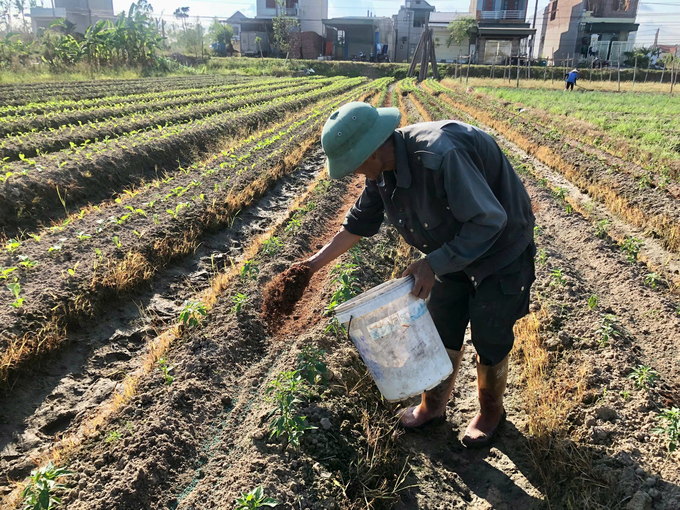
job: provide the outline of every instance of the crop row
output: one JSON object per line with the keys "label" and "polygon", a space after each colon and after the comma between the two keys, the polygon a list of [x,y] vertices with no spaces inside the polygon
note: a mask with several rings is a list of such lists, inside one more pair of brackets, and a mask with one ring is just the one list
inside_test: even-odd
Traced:
{"label": "crop row", "polygon": [[336,94],[360,82],[342,79],[315,90],[291,93],[259,104],[246,106],[238,110],[225,112],[188,122],[146,131],[126,134],[117,139],[99,142],[22,162],[4,165],[5,185],[0,187],[0,230],[11,236],[19,229],[34,229],[40,221],[44,223],[63,216],[63,209],[76,207],[83,201],[96,202],[107,198],[122,187],[156,174],[159,167],[185,162],[190,154],[205,152],[225,137],[245,132],[260,125],[276,121],[289,112],[325,97]]}
{"label": "crop row", "polygon": [[182,105],[172,106],[156,111],[133,113],[124,117],[115,117],[101,121],[79,125],[65,125],[58,128],[24,135],[13,135],[0,142],[0,158],[11,161],[48,153],[71,147],[75,149],[78,145],[87,144],[93,141],[106,140],[128,133],[168,126],[193,120],[266,102],[272,99],[296,93],[303,93],[323,86],[336,79],[332,78],[323,80],[285,82],[280,86],[269,86],[257,88],[255,93],[249,91],[245,93],[240,90],[233,94],[229,93],[212,98],[208,96],[205,101],[186,102]]}
{"label": "crop row", "polygon": [[[2,347],[10,354],[20,340],[31,339],[25,354],[36,354],[36,350],[55,341],[45,338],[80,317],[93,315],[111,298],[132,290],[152,277],[158,270],[177,257],[193,252],[202,235],[228,226],[238,212],[260,196],[283,175],[290,172],[308,149],[316,143],[319,129],[330,111],[345,101],[357,98],[376,85],[372,84],[357,87],[364,79],[347,79],[349,92],[329,99],[297,115],[295,120],[275,129],[251,137],[248,142],[213,158],[204,165],[195,164],[172,177],[159,179],[90,215],[18,242],[2,259],[9,282],[17,275],[18,293],[5,292],[0,303],[0,317],[4,316],[7,334]],[[0,381],[20,359],[0,364]],[[52,316],[51,326],[47,328],[44,317]],[[13,303],[21,313],[11,313]]]}
{"label": "crop row", "polygon": [[508,116],[506,112],[466,94],[447,88],[436,82],[429,82],[426,86],[442,99],[457,108],[497,130],[522,149],[561,173],[582,191],[603,204],[613,213],[622,217],[632,225],[643,228],[650,234],[659,238],[666,249],[673,252],[680,252],[680,212],[677,201],[662,190],[641,184],[633,177],[606,163],[583,147],[574,147],[553,138],[550,132],[521,117]]}
{"label": "crop row", "polygon": [[[647,171],[648,175],[658,186],[663,187],[672,179],[678,179],[680,175],[680,156],[677,151],[680,146],[680,133],[673,117],[678,115],[673,113],[665,114],[655,110],[654,113],[634,111],[616,114],[605,114],[607,121],[592,123],[587,119],[579,119],[572,115],[565,115],[535,108],[526,108],[519,114],[557,136],[566,135],[594,148],[604,150],[615,156],[638,165]],[[518,104],[496,99],[493,94],[485,94],[485,101],[494,103],[496,107],[505,109],[509,116],[518,116]],[[617,130],[614,126],[619,122],[623,126]],[[623,116],[630,117],[630,121],[621,120]]]}
{"label": "crop row", "polygon": [[[281,86],[301,81],[300,79],[278,80],[267,79],[243,83],[203,88],[195,88],[176,91],[172,91],[172,97],[166,93],[129,96],[120,102],[90,106],[79,105],[75,108],[71,106],[63,109],[54,109],[44,114],[27,113],[15,114],[8,116],[0,117],[0,138],[13,134],[20,135],[30,134],[36,131],[63,126],[70,127],[117,117],[121,117],[139,112],[148,112],[162,110],[191,103],[197,104],[247,93],[254,93],[276,84]],[[135,97],[138,100],[128,100]]]}
{"label": "crop row", "polygon": [[209,84],[223,84],[227,82],[237,82],[242,78],[211,75],[202,75],[200,76],[140,79],[129,82],[125,80],[52,84],[34,84],[23,86],[10,86],[0,93],[0,104],[12,106],[18,106],[33,102],[43,102],[47,96],[52,100],[77,99],[91,99],[105,97],[109,95],[118,95],[135,94],[151,92],[159,92],[170,89],[187,88]]}
{"label": "crop row", "polygon": [[52,112],[62,112],[96,107],[111,106],[121,103],[127,103],[142,102],[149,99],[160,98],[169,98],[212,88],[231,87],[241,85],[247,85],[255,80],[251,78],[235,80],[230,78],[216,82],[212,80],[203,82],[195,81],[174,87],[170,86],[161,90],[146,91],[130,94],[123,92],[102,97],[92,98],[56,99],[52,97],[47,98],[43,97],[40,101],[33,102],[16,106],[4,105],[0,106],[0,116],[40,115]]}

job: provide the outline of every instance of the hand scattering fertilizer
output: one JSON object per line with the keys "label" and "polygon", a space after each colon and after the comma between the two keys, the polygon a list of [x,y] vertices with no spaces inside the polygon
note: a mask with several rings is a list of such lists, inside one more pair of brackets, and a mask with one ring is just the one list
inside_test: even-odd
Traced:
{"label": "hand scattering fertilizer", "polygon": [[425,301],[410,294],[414,284],[412,276],[386,282],[336,307],[336,318],[346,328],[383,396],[389,401],[403,400],[433,388],[453,372],[453,367],[427,308]]}

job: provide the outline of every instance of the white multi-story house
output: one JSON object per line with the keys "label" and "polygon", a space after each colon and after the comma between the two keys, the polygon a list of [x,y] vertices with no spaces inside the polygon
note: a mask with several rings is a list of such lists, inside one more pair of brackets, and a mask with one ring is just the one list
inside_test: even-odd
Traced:
{"label": "white multi-story house", "polygon": [[34,7],[30,9],[30,14],[33,33],[37,36],[38,30],[48,28],[51,23],[59,19],[65,19],[75,25],[74,31],[83,34],[89,26],[93,25],[103,19],[114,21],[116,18],[114,13],[112,0],[54,0],[53,7],[49,8]]}
{"label": "white multi-story house", "polygon": [[256,19],[263,20],[271,19],[278,15],[284,15],[298,19],[301,32],[315,32],[320,36],[324,36],[324,27],[322,20],[328,18],[328,0],[286,0],[284,7],[279,7],[277,0],[257,0],[256,11]]}

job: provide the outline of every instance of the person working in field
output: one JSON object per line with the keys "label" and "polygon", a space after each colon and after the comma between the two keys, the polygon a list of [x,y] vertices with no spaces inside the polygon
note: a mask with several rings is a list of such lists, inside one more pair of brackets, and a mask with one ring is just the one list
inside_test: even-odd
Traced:
{"label": "person working in field", "polygon": [[572,71],[568,73],[565,77],[566,86],[565,90],[571,90],[573,91],[575,85],[578,78],[578,70],[574,69]]}
{"label": "person working in field", "polygon": [[348,250],[362,238],[377,234],[386,214],[405,241],[427,255],[408,266],[403,275],[414,275],[415,283],[412,293],[427,300],[428,308],[454,367],[453,374],[434,388],[425,392],[419,405],[402,411],[400,422],[405,427],[418,427],[435,418],[446,416],[446,408],[462,358],[465,331],[470,322],[473,343],[477,352],[478,391],[481,410],[468,426],[463,441],[469,446],[487,444],[505,416],[503,401],[508,369],[508,355],[514,343],[513,324],[528,313],[530,287],[534,280],[534,218],[529,197],[523,185],[499,147],[491,137],[475,127],[455,121],[426,122],[397,129],[401,115],[397,108],[375,108],[367,104],[354,102],[343,106],[332,114],[323,129],[322,140],[330,178],[339,179],[353,173],[366,176],[365,189],[347,215],[342,228],[326,246],[302,264],[315,272]]}

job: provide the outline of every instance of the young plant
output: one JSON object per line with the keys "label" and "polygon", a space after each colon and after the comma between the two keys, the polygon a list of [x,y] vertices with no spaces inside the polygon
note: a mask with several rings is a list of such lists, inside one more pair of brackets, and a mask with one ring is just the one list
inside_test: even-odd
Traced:
{"label": "young plant", "polygon": [[564,278],[562,269],[556,268],[551,271],[552,280],[549,284],[550,287],[557,286],[562,286],[566,283],[566,279]]}
{"label": "young plant", "polygon": [[4,268],[0,265],[0,279],[7,280],[10,273],[18,269],[15,267]]}
{"label": "young plant", "polygon": [[116,430],[114,430],[110,432],[105,440],[108,443],[112,443],[120,439],[121,439],[122,436],[120,432]]}
{"label": "young plant", "polygon": [[82,242],[83,241],[91,238],[91,235],[86,234],[82,231],[78,231],[77,234],[77,239]]}
{"label": "young plant", "polygon": [[265,392],[269,399],[277,404],[278,417],[274,417],[270,423],[270,437],[278,437],[285,433],[287,434],[288,443],[297,448],[304,431],[316,428],[307,424],[306,417],[301,417],[294,414],[293,407],[302,401],[300,397],[307,396],[309,392],[309,386],[298,370],[292,371],[280,372],[268,387]]}
{"label": "young plant", "polygon": [[67,269],[68,273],[71,277],[75,276],[76,270],[79,264],[77,261],[73,268],[69,268]]}
{"label": "young plant", "polygon": [[239,293],[232,298],[234,305],[231,311],[236,314],[240,313],[243,307],[248,301],[248,296],[243,294]]}
{"label": "young plant", "polygon": [[202,302],[193,300],[186,300],[179,316],[179,321],[189,328],[195,328],[199,323],[199,317],[207,315],[207,308]]}
{"label": "young plant", "polygon": [[547,261],[547,254],[544,248],[542,248],[538,250],[537,257],[537,262],[541,265],[545,265]]}
{"label": "young plant", "polygon": [[19,261],[20,259],[19,265],[20,265],[28,269],[32,268],[38,265],[40,263],[37,261],[33,261],[26,255],[19,255]]}
{"label": "young plant", "polygon": [[9,239],[6,244],[6,250],[8,253],[12,253],[16,252],[21,245],[21,242],[17,240],[13,239]]}
{"label": "young plant", "polygon": [[657,418],[661,423],[660,425],[652,429],[652,433],[665,434],[669,437],[668,450],[671,453],[675,451],[680,441],[680,409],[676,407],[672,407],[671,409],[663,409]]}
{"label": "young plant", "polygon": [[599,301],[597,295],[591,295],[588,300],[588,307],[592,312],[597,306]]}
{"label": "young plant", "polygon": [[656,288],[659,283],[660,283],[661,277],[660,275],[654,272],[650,273],[648,273],[645,277],[644,281],[645,285],[649,285],[653,288]]}
{"label": "young plant", "polygon": [[654,386],[656,381],[659,377],[659,374],[649,366],[641,365],[635,367],[628,378],[634,380],[635,386],[636,388],[645,390]]}
{"label": "young plant", "polygon": [[626,254],[627,259],[631,264],[635,264],[640,250],[643,244],[641,240],[630,236],[626,236],[621,246],[621,250]]}
{"label": "young plant", "polygon": [[621,333],[613,325],[618,321],[615,315],[608,314],[603,317],[601,325],[599,330],[601,337],[598,341],[602,347],[606,347],[610,341],[615,337],[620,337]]}
{"label": "young plant", "polygon": [[278,237],[272,237],[262,242],[262,247],[263,245],[262,253],[266,255],[274,255],[278,253],[283,244]]}
{"label": "young plant", "polygon": [[162,373],[165,380],[166,385],[171,385],[175,377],[169,374],[174,370],[174,366],[168,365],[167,360],[163,357],[158,360],[159,369]]}
{"label": "young plant", "polygon": [[297,357],[298,361],[298,370],[302,376],[311,384],[325,384],[326,380],[327,367],[324,361],[325,355],[325,350],[318,349],[310,345],[305,345]]}
{"label": "young plant", "polygon": [[330,284],[338,284],[341,286],[331,295],[331,303],[336,303],[336,306],[347,301],[360,293],[361,289],[358,283],[358,279],[356,275],[358,268],[357,264],[349,263],[338,263],[331,271],[331,276],[334,277]]}
{"label": "young plant", "polygon": [[119,240],[119,236],[113,236],[112,240],[115,246],[119,249],[123,248],[122,247],[122,245]]}
{"label": "young plant", "polygon": [[24,510],[47,510],[52,509],[61,503],[61,499],[53,494],[55,490],[59,490],[66,489],[65,485],[58,483],[58,479],[73,475],[73,472],[61,467],[57,467],[50,461],[46,466],[32,471],[29,482],[21,493],[22,502]]}
{"label": "young plant", "polygon": [[596,231],[595,233],[597,237],[601,239],[605,239],[607,237],[609,225],[609,220],[605,219],[598,221],[597,225],[596,226]]}
{"label": "young plant", "polygon": [[7,287],[13,295],[15,297],[15,301],[10,305],[15,308],[19,308],[23,305],[24,299],[19,296],[21,289],[20,283],[14,282],[14,283],[8,284]]}
{"label": "young plant", "polygon": [[235,500],[235,510],[254,510],[266,507],[275,507],[279,505],[279,501],[264,495],[264,491],[262,486],[259,486],[247,494],[243,494]]}
{"label": "young plant", "polygon": [[248,260],[244,262],[242,267],[240,271],[240,276],[242,281],[244,282],[250,279],[257,280],[259,272],[259,268],[257,267],[258,263],[254,261]]}

